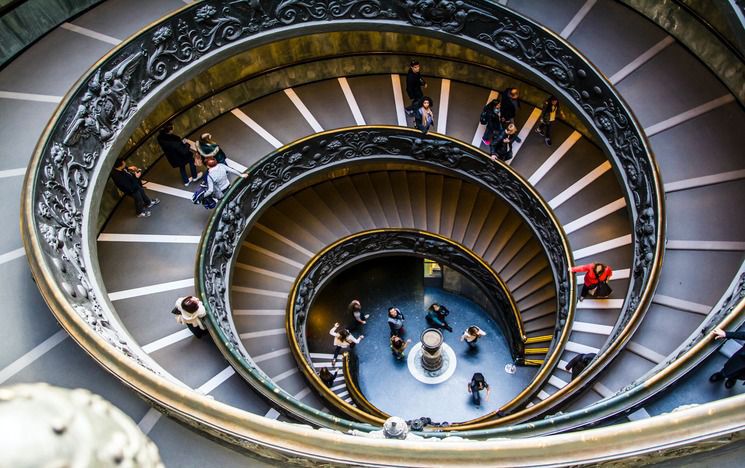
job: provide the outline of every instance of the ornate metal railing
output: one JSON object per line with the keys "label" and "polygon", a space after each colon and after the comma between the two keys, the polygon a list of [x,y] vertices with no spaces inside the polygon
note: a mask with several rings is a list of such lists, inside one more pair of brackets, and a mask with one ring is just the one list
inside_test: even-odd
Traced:
{"label": "ornate metal railing", "polygon": [[[544,250],[553,274],[556,296],[556,311],[555,339],[542,366],[529,386],[500,411],[504,414],[518,407],[544,383],[556,363],[568,337],[574,313],[574,278],[568,274],[569,249],[559,223],[547,205],[533,189],[506,164],[494,162],[487,155],[472,147],[440,135],[424,135],[417,130],[395,127],[377,126],[333,130],[307,137],[270,154],[250,169],[248,177],[235,184],[222,200],[203,235],[197,268],[198,288],[204,299],[215,341],[226,356],[241,367],[242,375],[272,400],[278,390],[268,377],[254,364],[243,346],[233,323],[230,302],[231,273],[242,238],[264,210],[298,185],[304,185],[323,177],[331,171],[361,165],[398,163],[434,167],[439,171],[449,173],[485,188],[504,200],[525,220]],[[288,326],[293,334],[301,331],[311,297],[331,272],[327,265],[311,262],[301,276],[290,301],[295,310]],[[508,313],[496,316],[516,357],[522,354],[524,336],[520,317],[509,295],[496,278],[497,287],[491,294],[498,305],[503,304]],[[438,254],[437,249],[455,245],[441,238],[433,245],[425,244],[415,248],[416,237],[409,236],[411,252],[428,250],[430,256],[448,258],[443,251]],[[300,348],[295,352],[306,367],[305,372],[320,391],[326,394],[322,384],[315,378],[311,363],[305,361],[305,352]],[[361,420],[373,423],[379,422],[355,409],[340,407]],[[453,265],[474,274],[477,270],[463,266],[464,257],[450,256]],[[312,412],[311,417],[317,417],[316,411],[292,401],[295,410]],[[474,277],[484,282],[491,270],[482,263],[483,271]],[[348,244],[343,241],[338,245],[332,245],[327,252],[333,253],[337,246],[343,255]],[[302,280],[315,272],[323,273],[322,277],[311,277],[306,283]],[[286,394],[276,404],[287,404]],[[300,334],[301,347],[304,340]]]}
{"label": "ornate metal railing", "polygon": [[[290,438],[315,453],[329,453],[321,435],[309,439],[303,431],[286,428],[280,438],[260,418],[234,411],[186,391],[145,354],[121,326],[108,300],[97,267],[94,226],[100,195],[114,159],[143,114],[175,85],[187,79],[194,70],[206,67],[235,50],[248,50],[254,44],[338,28],[369,28],[379,31],[398,31],[444,38],[505,61],[540,80],[572,107],[604,144],[616,174],[626,190],[627,206],[633,226],[634,257],[629,290],[612,338],[583,375],[555,394],[555,400],[588,382],[630,337],[647,307],[659,273],[662,253],[663,225],[662,191],[657,171],[639,124],[601,73],[558,36],[527,19],[496,4],[483,1],[433,2],[422,0],[361,0],[311,2],[261,0],[253,2],[206,1],[188,6],[131,37],[98,62],[83,76],[61,103],[37,146],[26,176],[22,202],[22,232],[29,262],[42,294],[64,328],[108,369],[129,383],[160,408],[202,430],[214,433],[214,427],[230,427],[230,435],[221,431],[220,437],[254,448],[275,457]],[[250,421],[251,430],[233,423],[237,420]]]}
{"label": "ornate metal railing", "polygon": [[[514,360],[522,358],[524,336],[520,315],[508,288],[497,274],[482,260],[467,248],[439,235],[416,230],[395,228],[360,232],[339,240],[321,251],[307,264],[294,283],[290,296],[286,325],[292,351],[306,376],[321,395],[350,416],[357,417],[359,411],[332,392],[325,386],[316,373],[307,343],[306,329],[310,312],[317,296],[330,281],[352,265],[373,257],[385,255],[408,255],[431,259],[450,267],[467,277],[480,288],[492,305],[487,312],[499,325],[506,337],[515,337],[508,343]],[[499,413],[516,406],[531,395],[522,391],[519,402],[511,402],[499,409]],[[558,337],[563,327],[557,325],[556,330]]]}

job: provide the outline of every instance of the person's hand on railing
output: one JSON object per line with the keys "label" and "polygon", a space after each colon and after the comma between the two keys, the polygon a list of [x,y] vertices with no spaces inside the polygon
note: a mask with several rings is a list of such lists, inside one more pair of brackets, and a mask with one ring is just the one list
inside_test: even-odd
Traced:
{"label": "person's hand on railing", "polygon": [[712,333],[714,337],[715,340],[719,340],[727,338],[726,337],[726,332],[722,329],[718,327],[716,327],[713,331]]}

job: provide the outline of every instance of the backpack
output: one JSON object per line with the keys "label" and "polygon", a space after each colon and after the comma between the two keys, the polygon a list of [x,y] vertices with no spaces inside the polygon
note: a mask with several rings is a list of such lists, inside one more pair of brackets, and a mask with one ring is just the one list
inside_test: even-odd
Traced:
{"label": "backpack", "polygon": [[488,123],[489,117],[489,111],[488,106],[483,109],[479,120],[480,124],[485,125]]}
{"label": "backpack", "polygon": [[205,209],[213,209],[217,206],[217,201],[211,196],[205,196],[207,189],[207,185],[203,183],[199,187],[194,193],[192,197],[192,202],[195,204],[202,204]]}

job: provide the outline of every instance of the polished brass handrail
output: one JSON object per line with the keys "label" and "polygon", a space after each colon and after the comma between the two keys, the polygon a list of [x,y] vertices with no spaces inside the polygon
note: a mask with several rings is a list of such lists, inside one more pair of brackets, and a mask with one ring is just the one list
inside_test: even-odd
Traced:
{"label": "polished brass handrail", "polygon": [[352,366],[352,360],[356,360],[358,359],[348,352],[343,353],[343,370],[345,377],[345,383],[349,394],[352,400],[367,413],[375,416],[383,420],[387,419],[391,416],[382,411],[375,406],[366,398],[357,385],[357,372],[352,369],[358,366]]}

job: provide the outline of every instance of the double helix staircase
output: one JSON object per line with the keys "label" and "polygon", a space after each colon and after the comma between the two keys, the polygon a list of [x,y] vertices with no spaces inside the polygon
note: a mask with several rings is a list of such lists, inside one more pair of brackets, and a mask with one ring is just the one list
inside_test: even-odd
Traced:
{"label": "double helix staircase", "polygon": [[[733,94],[688,50],[641,15],[611,0],[544,2],[509,0],[507,6],[555,30],[588,57],[612,82],[644,128],[665,184],[667,243],[659,282],[645,319],[618,356],[589,387],[560,409],[566,413],[600,403],[664,364],[711,313],[740,269],[745,249],[745,226],[738,215],[745,190],[745,172],[739,138],[745,128],[745,114]],[[469,247],[498,271],[517,301],[528,338],[547,335],[556,322],[553,286],[545,260],[523,226],[485,191],[452,177],[417,171],[376,171],[340,177],[302,189],[272,206],[246,236],[237,264],[232,291],[235,324],[254,362],[288,393],[314,408],[334,412],[306,383],[289,349],[284,327],[287,295],[299,271],[320,249],[355,231],[385,227],[407,227],[439,233]],[[109,297],[128,333],[176,382],[236,408],[285,422],[297,420],[277,410],[240,378],[208,339],[196,340],[168,314],[176,298],[194,292],[194,265],[199,239],[211,213],[193,205],[176,172],[161,158],[147,173],[146,191],[162,200],[150,219],[135,219],[129,199],[119,204],[98,235],[97,256]],[[552,147],[534,132],[539,111],[524,101],[516,119],[523,140],[510,164],[548,202],[564,228],[576,264],[599,260],[614,267],[611,298],[578,303],[571,335],[557,367],[530,405],[544,400],[569,382],[564,366],[577,353],[596,352],[609,342],[628,288],[633,248],[627,201],[601,147],[562,121],[554,126]],[[16,223],[4,223],[0,266],[7,279],[0,292],[7,307],[9,336],[1,347],[0,383],[44,381],[64,386],[89,388],[120,406],[156,441],[167,464],[196,464],[200,459],[231,466],[245,463],[243,456],[182,428],[135,397],[131,389],[106,373],[59,329],[27,271]],[[0,172],[5,200],[18,200],[26,162],[61,97],[83,72],[116,43],[139,28],[184,5],[176,0],[149,2],[105,2],[51,32],[0,71],[0,134],[13,143],[0,150],[6,169]],[[194,130],[191,139],[208,130],[225,150],[235,168],[248,168],[277,147],[322,130],[365,124],[399,125],[403,76],[367,75],[324,79],[251,100]],[[495,90],[438,76],[427,76],[429,94],[435,98],[436,131],[467,143],[479,144],[478,114]],[[740,385],[729,391],[704,381],[727,357],[717,352],[676,387],[627,416],[633,420],[665,413],[682,404],[710,402],[743,391]],[[17,203],[0,206],[4,219],[18,219]],[[331,391],[347,400],[341,371]],[[317,355],[313,362],[326,366],[328,356]]]}

